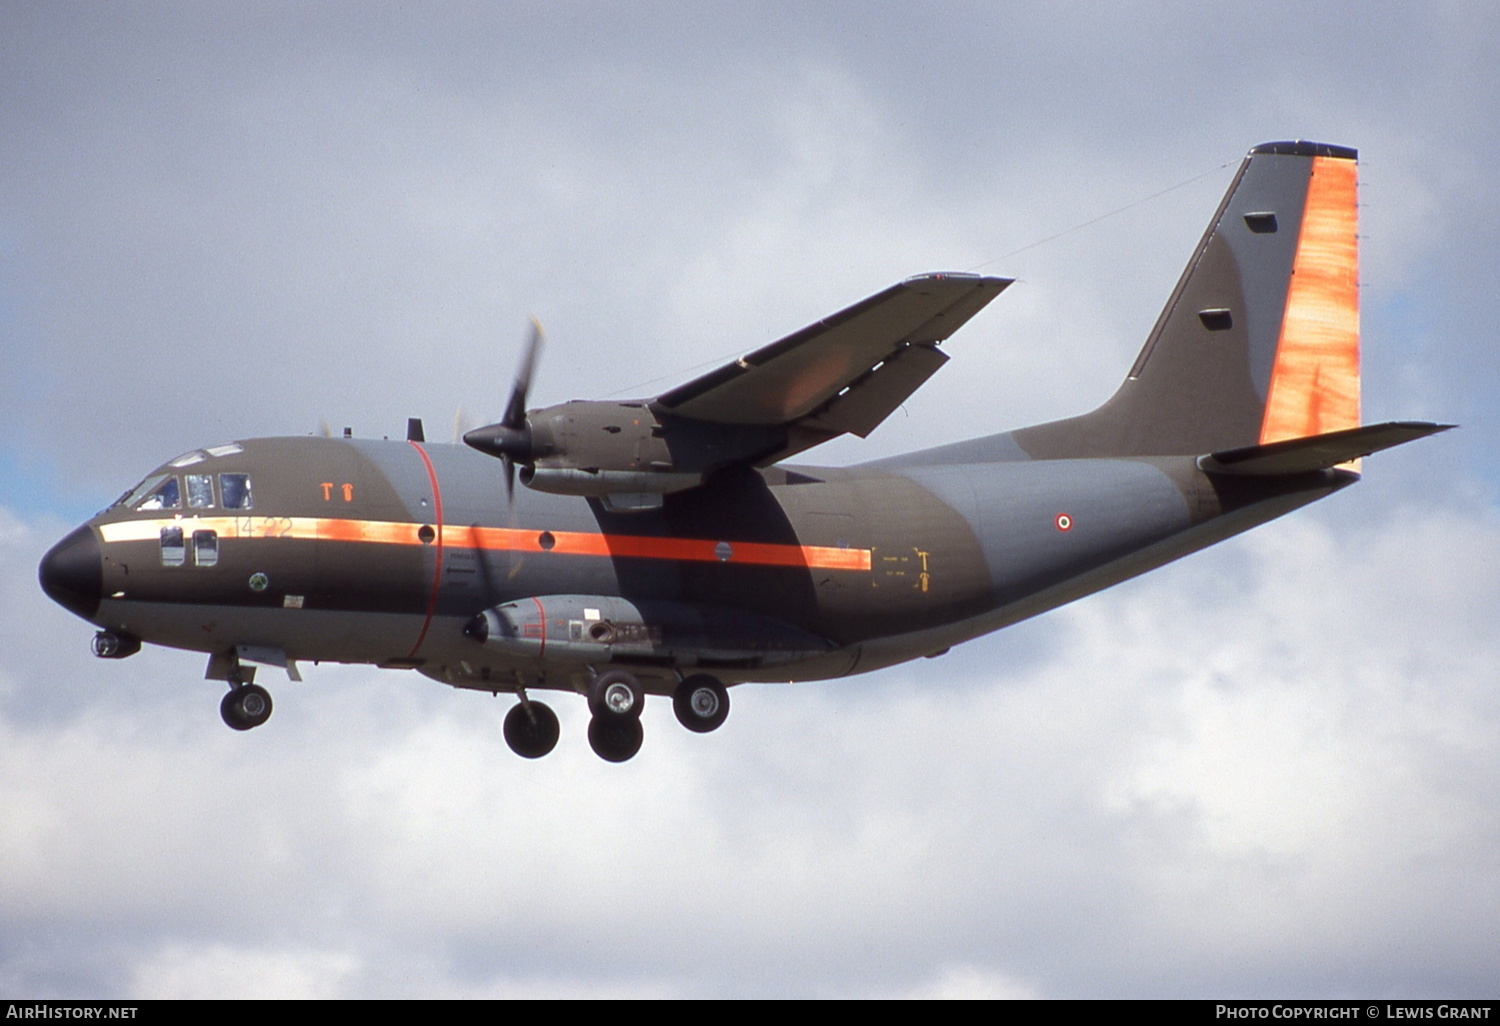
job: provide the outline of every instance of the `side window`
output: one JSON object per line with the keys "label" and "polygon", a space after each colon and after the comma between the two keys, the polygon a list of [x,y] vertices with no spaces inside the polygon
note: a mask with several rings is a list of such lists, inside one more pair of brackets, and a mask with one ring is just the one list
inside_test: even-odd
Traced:
{"label": "side window", "polygon": [[211,507],[213,503],[212,475],[206,474],[190,474],[185,477],[188,506],[195,509]]}
{"label": "side window", "polygon": [[222,504],[225,509],[248,509],[253,508],[251,484],[249,475],[240,473],[221,473],[219,477]]}
{"label": "side window", "polygon": [[185,550],[183,529],[179,526],[161,528],[160,534],[160,543],[161,563],[166,566],[181,566],[185,561]]}
{"label": "side window", "polygon": [[192,537],[195,565],[202,567],[214,566],[217,562],[218,555],[217,532],[210,530],[200,530],[193,533]]}
{"label": "side window", "polygon": [[167,510],[182,508],[181,495],[178,480],[175,476],[168,476],[161,480],[160,484],[134,508],[141,510]]}

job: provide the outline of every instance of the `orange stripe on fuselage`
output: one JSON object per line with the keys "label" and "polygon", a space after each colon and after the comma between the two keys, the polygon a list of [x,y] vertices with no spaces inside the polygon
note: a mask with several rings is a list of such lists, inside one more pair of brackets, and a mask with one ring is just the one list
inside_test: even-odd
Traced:
{"label": "orange stripe on fuselage", "polygon": [[[467,526],[449,523],[444,526],[444,547],[579,556],[655,559],[689,562],[724,562],[734,565],[780,566],[869,572],[871,568],[871,550],[757,542],[729,541],[728,559],[720,558],[717,539],[696,539]],[[356,543],[429,547],[418,534],[424,525],[407,522],[325,518],[238,517],[216,516],[124,521],[100,526],[104,542],[156,540],[163,526],[181,526],[187,535],[196,530],[214,530],[224,537],[312,539]]]}
{"label": "orange stripe on fuselage", "polygon": [[[870,550],[753,542],[729,542],[730,551],[727,559],[722,559],[717,551],[720,541],[714,540],[604,534],[560,531],[554,532],[500,528],[468,527],[448,524],[448,545],[493,551],[552,552],[556,554],[657,559],[696,562],[711,562],[869,571],[871,565]],[[542,540],[544,534],[550,538],[550,545],[545,547]]]}
{"label": "orange stripe on fuselage", "polygon": [[1315,156],[1260,436],[1261,444],[1358,427],[1360,422],[1359,322],[1357,230],[1357,168],[1354,160]]}

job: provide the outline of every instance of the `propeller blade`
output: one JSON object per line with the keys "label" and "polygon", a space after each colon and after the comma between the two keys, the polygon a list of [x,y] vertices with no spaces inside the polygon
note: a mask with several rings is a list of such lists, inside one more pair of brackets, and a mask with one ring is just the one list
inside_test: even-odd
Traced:
{"label": "propeller blade", "polygon": [[[507,502],[514,507],[514,485],[517,463],[530,466],[535,458],[532,432],[526,416],[526,400],[543,340],[543,332],[539,321],[533,316],[530,320],[531,330],[504,414],[500,422],[464,432],[462,437],[466,444],[501,460],[504,468]],[[460,427],[455,417],[455,434]]]}
{"label": "propeller blade", "polygon": [[[513,506],[516,499],[516,463],[528,467],[535,458],[535,449],[531,435],[531,426],[526,420],[526,393],[531,392],[531,376],[537,368],[537,357],[541,352],[541,322],[531,317],[531,338],[526,339],[526,349],[520,358],[520,367],[516,372],[516,379],[510,388],[510,402],[505,403],[505,416],[495,423],[463,433],[463,443],[498,459],[505,467],[505,500]],[[459,428],[458,417],[454,417],[453,430],[458,435]]]}
{"label": "propeller blade", "polygon": [[519,429],[525,425],[526,401],[536,363],[543,339],[543,332],[539,322],[533,315],[530,320],[531,331],[523,357],[514,382],[512,392],[503,417],[500,423],[506,427],[513,429]]}

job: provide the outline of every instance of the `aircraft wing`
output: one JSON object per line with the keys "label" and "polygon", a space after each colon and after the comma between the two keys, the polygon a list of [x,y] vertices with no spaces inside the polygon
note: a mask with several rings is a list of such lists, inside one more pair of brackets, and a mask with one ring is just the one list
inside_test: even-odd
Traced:
{"label": "aircraft wing", "polygon": [[651,405],[661,413],[715,424],[789,427],[789,445],[761,461],[764,465],[848,431],[865,437],[949,359],[936,348],[1012,282],[1008,279],[961,273],[937,273],[913,277],[705,375],[660,395]]}

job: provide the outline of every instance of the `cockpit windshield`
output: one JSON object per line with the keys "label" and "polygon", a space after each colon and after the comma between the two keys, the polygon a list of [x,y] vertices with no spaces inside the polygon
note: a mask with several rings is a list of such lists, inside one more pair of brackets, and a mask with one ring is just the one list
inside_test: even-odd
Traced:
{"label": "cockpit windshield", "polygon": [[168,475],[155,475],[143,482],[121,501],[120,505],[140,510],[180,509],[182,504],[180,487],[176,476]]}
{"label": "cockpit windshield", "polygon": [[[152,475],[114,502],[110,509],[125,508],[141,511],[178,510],[183,508],[185,497],[188,508],[207,509],[215,506],[214,475],[209,473],[190,473],[181,478],[176,475],[159,473]],[[252,489],[249,475],[242,473],[224,473],[217,475],[220,508],[244,511],[253,508]],[[176,458],[167,465],[168,469],[193,467],[208,460],[242,453],[245,446],[236,442],[191,451]],[[185,494],[182,485],[184,478],[187,484]]]}

